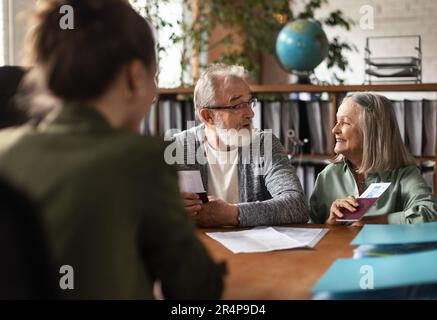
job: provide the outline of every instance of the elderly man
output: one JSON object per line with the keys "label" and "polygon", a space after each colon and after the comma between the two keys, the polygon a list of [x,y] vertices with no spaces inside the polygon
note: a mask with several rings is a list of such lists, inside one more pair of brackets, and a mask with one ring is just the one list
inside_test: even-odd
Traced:
{"label": "elderly man", "polygon": [[197,193],[182,193],[186,209],[191,213],[198,225],[209,227],[218,226],[242,226],[273,225],[297,223],[306,223],[308,219],[308,211],[302,188],[291,164],[287,157],[279,140],[270,133],[252,130],[253,108],[256,102],[245,79],[247,74],[243,67],[214,64],[206,70],[198,81],[194,91],[194,101],[196,112],[202,124],[174,136],[173,145],[183,162],[177,162],[179,170],[199,170],[201,175],[204,187],[209,197],[209,202],[203,204]]}

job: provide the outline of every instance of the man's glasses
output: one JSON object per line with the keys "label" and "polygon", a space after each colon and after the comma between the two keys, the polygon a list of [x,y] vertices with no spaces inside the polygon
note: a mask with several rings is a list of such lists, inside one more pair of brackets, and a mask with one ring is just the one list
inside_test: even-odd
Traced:
{"label": "man's glasses", "polygon": [[229,106],[210,106],[204,107],[204,108],[212,110],[240,110],[248,106],[252,109],[255,107],[258,101],[256,98],[251,98],[249,101],[240,103],[235,105]]}

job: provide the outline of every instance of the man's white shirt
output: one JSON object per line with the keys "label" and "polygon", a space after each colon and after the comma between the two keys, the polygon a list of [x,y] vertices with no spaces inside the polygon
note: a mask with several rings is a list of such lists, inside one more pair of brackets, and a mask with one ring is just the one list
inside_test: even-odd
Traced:
{"label": "man's white shirt", "polygon": [[228,151],[222,151],[213,149],[209,143],[205,141],[205,147],[208,164],[208,194],[224,200],[224,201],[235,204],[235,203],[239,203],[239,191],[238,168],[238,148]]}

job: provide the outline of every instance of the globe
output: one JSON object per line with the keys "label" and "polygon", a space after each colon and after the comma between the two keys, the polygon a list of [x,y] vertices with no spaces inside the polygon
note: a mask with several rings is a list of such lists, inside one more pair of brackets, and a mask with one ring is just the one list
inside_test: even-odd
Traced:
{"label": "globe", "polygon": [[288,71],[311,71],[323,61],[328,56],[328,41],[325,33],[319,24],[316,21],[299,19],[285,25],[278,35],[276,42],[276,54],[283,68]]}

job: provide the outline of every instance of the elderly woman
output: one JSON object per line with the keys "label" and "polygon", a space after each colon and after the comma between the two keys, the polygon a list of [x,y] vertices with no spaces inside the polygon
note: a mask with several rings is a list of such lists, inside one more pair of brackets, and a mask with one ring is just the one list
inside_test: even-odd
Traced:
{"label": "elderly woman", "polygon": [[317,177],[315,189],[310,200],[311,210],[310,214],[312,222],[317,223],[338,224],[337,219],[343,216],[342,210],[347,209],[353,212],[359,204],[355,198],[361,194],[371,183],[384,182],[390,182],[391,185],[360,221],[353,224],[359,226],[365,223],[385,223],[404,224],[427,222],[437,219],[437,200],[431,190],[422,177],[413,157],[407,151],[401,139],[391,102],[384,96],[368,93],[356,93],[346,97],[337,112],[337,122],[332,131],[335,136],[336,142],[334,150],[337,156],[333,163],[326,167]]}

